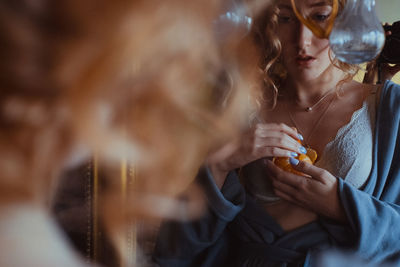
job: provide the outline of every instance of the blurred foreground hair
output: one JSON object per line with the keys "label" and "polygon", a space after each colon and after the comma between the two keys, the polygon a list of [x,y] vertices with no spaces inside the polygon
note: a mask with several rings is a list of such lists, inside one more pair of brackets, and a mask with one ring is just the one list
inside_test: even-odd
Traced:
{"label": "blurred foreground hair", "polygon": [[[107,170],[107,187],[100,209],[109,233],[117,246],[133,218],[191,218],[201,212],[201,194],[190,193],[183,203],[176,197],[188,188],[206,155],[232,137],[240,130],[254,106],[253,99],[259,93],[256,50],[249,38],[233,31],[221,41],[215,34],[216,21],[223,5],[219,1],[145,0],[86,0],[16,0],[0,2],[1,85],[0,98],[0,166],[0,205],[7,206],[13,203],[48,203],[60,172],[71,162],[79,163],[80,147],[87,147],[90,152],[96,155]],[[121,178],[117,170],[123,161],[133,165],[135,170],[134,185],[121,192]],[[120,249],[121,261],[129,257]]]}

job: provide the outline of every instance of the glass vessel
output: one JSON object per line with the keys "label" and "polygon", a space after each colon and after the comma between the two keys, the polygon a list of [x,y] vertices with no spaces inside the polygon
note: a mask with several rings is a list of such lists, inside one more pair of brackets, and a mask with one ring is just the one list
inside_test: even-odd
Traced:
{"label": "glass vessel", "polygon": [[226,40],[233,35],[240,38],[246,35],[250,30],[252,23],[252,18],[247,14],[248,12],[246,5],[244,4],[242,0],[231,0],[223,2],[225,3],[222,13],[214,22],[214,26],[218,41],[219,40]]}
{"label": "glass vessel", "polygon": [[352,64],[358,64],[370,61],[377,57],[382,50],[385,40],[384,30],[375,12],[375,0],[347,0],[344,10],[341,13],[336,19],[331,33],[329,39],[331,48],[338,59],[344,62]]}

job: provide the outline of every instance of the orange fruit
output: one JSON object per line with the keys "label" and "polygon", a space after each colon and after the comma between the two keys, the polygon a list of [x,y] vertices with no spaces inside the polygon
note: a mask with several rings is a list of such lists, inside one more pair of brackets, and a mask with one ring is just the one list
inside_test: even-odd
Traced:
{"label": "orange fruit", "polygon": [[301,154],[297,157],[296,157],[298,160],[303,161],[308,163],[313,164],[312,160],[307,156],[309,155]]}
{"label": "orange fruit", "polygon": [[[287,157],[275,157],[277,158],[273,158],[273,161],[275,165],[276,165],[285,171],[286,171],[299,175],[303,175],[302,173],[294,169],[290,163],[289,159],[291,158]],[[306,155],[301,154],[303,155],[301,155],[297,157],[296,158],[300,160],[304,160],[308,162],[312,162],[311,161]],[[302,159],[299,159],[300,156],[305,156],[300,158]],[[308,158],[308,160],[306,159]]]}
{"label": "orange fruit", "polygon": [[[273,158],[273,163],[282,169],[293,173],[295,174],[304,176],[304,174],[294,169],[290,163],[289,159],[291,158],[287,157],[275,157],[277,158]],[[307,149],[307,154],[301,154],[296,157],[295,158],[301,161],[304,161],[308,163],[312,164],[316,161],[317,157],[317,153],[314,149],[308,148]]]}
{"label": "orange fruit", "polygon": [[312,163],[315,163],[316,160],[318,156],[317,157],[317,153],[314,149],[308,148],[307,149],[307,154],[306,154],[310,159]]}
{"label": "orange fruit", "polygon": [[282,167],[286,167],[285,166],[290,164],[289,159],[289,157],[275,157],[274,159],[273,157],[273,162],[278,166]]}

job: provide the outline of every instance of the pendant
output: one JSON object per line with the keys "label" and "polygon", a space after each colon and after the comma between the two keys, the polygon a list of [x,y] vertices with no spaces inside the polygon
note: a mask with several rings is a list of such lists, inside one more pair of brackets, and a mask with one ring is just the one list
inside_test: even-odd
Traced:
{"label": "pendant", "polygon": [[308,112],[312,111],[312,107],[307,107],[306,110]]}

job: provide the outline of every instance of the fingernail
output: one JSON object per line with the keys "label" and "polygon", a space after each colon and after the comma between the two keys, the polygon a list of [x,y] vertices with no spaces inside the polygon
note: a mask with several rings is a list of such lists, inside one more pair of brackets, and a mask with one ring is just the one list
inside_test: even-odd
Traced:
{"label": "fingernail", "polygon": [[289,160],[290,164],[296,166],[297,164],[298,166],[299,160],[296,159],[291,157]]}
{"label": "fingernail", "polygon": [[303,136],[299,133],[297,135],[300,140],[303,141],[304,140]]}
{"label": "fingernail", "polygon": [[299,150],[302,154],[306,154],[307,152],[306,148],[302,146],[301,146]]}
{"label": "fingernail", "polygon": [[291,152],[290,155],[292,157],[297,157],[298,155],[299,154],[295,152]]}

